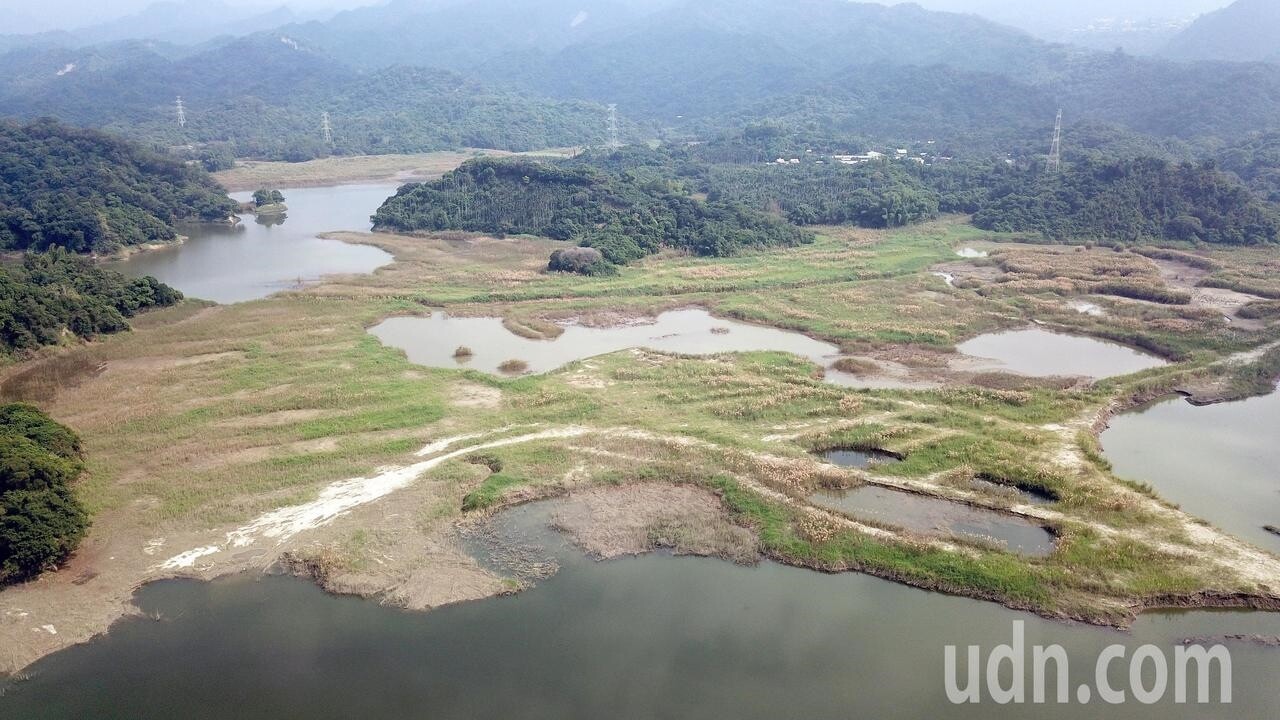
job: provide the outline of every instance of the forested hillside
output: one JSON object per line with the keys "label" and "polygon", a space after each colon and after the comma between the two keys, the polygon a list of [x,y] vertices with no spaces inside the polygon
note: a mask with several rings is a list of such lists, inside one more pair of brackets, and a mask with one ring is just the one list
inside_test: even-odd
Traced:
{"label": "forested hillside", "polygon": [[0,354],[8,355],[62,342],[68,336],[88,339],[97,335],[114,333],[130,328],[127,319],[146,309],[173,305],[182,299],[182,293],[150,277],[132,279],[96,266],[90,259],[56,249],[46,253],[28,253],[17,263],[0,265]]}
{"label": "forested hillside", "polygon": [[702,255],[730,255],[744,248],[793,245],[813,240],[811,235],[778,219],[735,203],[697,201],[661,179],[643,181],[629,174],[613,174],[587,165],[559,166],[523,159],[479,159],[471,161],[435,182],[405,185],[373,216],[377,229],[405,231],[453,229],[494,233],[519,233],[545,236],[597,249],[608,263],[624,264],[669,246]]}
{"label": "forested hillside", "polygon": [[[604,135],[604,108],[585,103],[544,100],[509,90],[498,90],[444,70],[400,66],[359,73],[317,50],[280,34],[259,34],[182,56],[155,52],[152,44],[131,43],[87,48],[14,52],[0,57],[0,106],[6,114],[28,117],[51,116],[173,146],[229,141],[234,155],[300,161],[329,154],[366,154],[426,151],[470,147],[521,150],[602,142]],[[331,115],[334,144],[324,144],[320,119],[326,111]],[[187,123],[179,127],[174,104],[179,95],[185,102]]]}
{"label": "forested hillside", "polygon": [[1247,245],[1276,242],[1280,237],[1280,217],[1274,208],[1258,200],[1243,186],[1210,167],[1187,164],[1174,164],[1150,158],[1138,160],[1082,162],[1057,173],[1041,173],[1002,197],[995,197],[973,217],[977,226],[998,231],[1035,231],[1055,240],[1082,239],[1133,242],[1168,239],[1235,245]]}
{"label": "forested hillside", "polygon": [[[600,144],[607,138],[603,105],[618,103],[625,137],[700,140],[765,119],[804,129],[891,142],[929,138],[952,143],[958,155],[989,158],[1034,138],[1042,145],[1056,110],[1064,109],[1069,129],[1080,122],[1109,124],[1160,138],[1178,138],[1210,149],[1256,131],[1280,128],[1280,67],[1262,64],[1182,63],[1053,45],[973,16],[834,0],[679,0],[646,4],[617,0],[583,3],[567,0],[470,0],[466,2],[394,2],[341,14],[330,22],[301,24],[190,48],[135,42],[66,49],[46,47],[0,55],[0,105],[6,113],[29,117],[46,114],[173,145],[223,143],[231,154],[293,160],[332,154],[404,152],[473,146],[514,150]],[[328,111],[334,124],[334,144],[323,143],[319,118]],[[180,94],[188,105],[188,124],[178,127],[173,104]]]}
{"label": "forested hillside", "polygon": [[79,253],[107,253],[129,245],[172,240],[177,236],[172,224],[180,220],[221,221],[229,217],[236,206],[206,172],[100,132],[70,128],[48,120],[24,125],[0,120],[0,249],[36,251],[58,246]]}

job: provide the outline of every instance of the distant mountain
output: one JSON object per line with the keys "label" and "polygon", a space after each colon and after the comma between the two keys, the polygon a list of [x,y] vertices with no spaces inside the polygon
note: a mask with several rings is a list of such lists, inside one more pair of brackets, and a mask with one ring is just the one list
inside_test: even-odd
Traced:
{"label": "distant mountain", "polygon": [[530,0],[521,3],[508,0],[393,0],[387,4],[347,11],[323,23],[315,22],[281,28],[282,32],[325,50],[355,66],[373,68],[399,64],[467,70],[497,55],[533,49],[554,51],[633,24],[642,16],[635,3],[622,0]]}
{"label": "distant mountain", "polygon": [[1163,50],[1165,56],[1180,60],[1261,61],[1280,61],[1280,3],[1275,0],[1237,0],[1233,4],[1221,10],[1203,15],[1185,30],[1173,38]]}
{"label": "distant mountain", "polygon": [[109,21],[70,31],[54,31],[23,35],[0,35],[0,52],[32,47],[79,47],[135,40],[157,40],[183,45],[195,45],[223,36],[243,36],[295,22],[299,19],[286,5],[267,10],[229,5],[219,0],[163,0],[135,13]]}
{"label": "distant mountain", "polygon": [[[392,152],[475,145],[512,149],[599,142],[604,134],[603,104],[617,103],[626,128],[669,139],[702,139],[760,121],[779,121],[795,128],[884,143],[929,138],[947,142],[959,152],[1005,154],[1033,139],[1039,147],[1058,107],[1072,123],[1101,124],[1165,139],[1231,141],[1257,131],[1280,129],[1280,66],[1180,62],[1052,44],[976,16],[839,0],[390,0],[386,4],[343,12],[329,21],[298,23],[236,39],[220,38],[192,48],[150,39],[77,48],[34,47],[0,56],[0,111],[26,117],[46,114],[173,145],[229,141],[240,154],[298,158],[320,155],[319,116],[329,111],[338,129],[335,152]],[[172,105],[179,94],[187,102],[189,125],[179,130]]]}
{"label": "distant mountain", "polygon": [[[412,152],[472,146],[516,150],[602,142],[604,131],[604,108],[585,103],[544,100],[514,91],[496,90],[448,71],[398,67],[359,72],[288,36],[266,33],[215,45],[194,54],[173,53],[169,45],[136,41],[78,49],[49,48],[38,52],[20,51],[0,56],[0,108],[7,114],[25,118],[50,116],[172,146],[228,142],[233,152],[242,155],[299,160],[333,152],[344,153]],[[321,144],[320,123],[323,112],[330,112],[336,141],[332,149]],[[179,95],[184,99],[187,121],[184,128],[177,124],[175,101]]]}
{"label": "distant mountain", "polygon": [[[281,30],[355,65],[367,67],[406,64],[444,67],[461,71],[483,68],[486,74],[504,68],[515,71],[534,54],[546,55],[545,68],[569,64],[594,48],[607,48],[616,43],[653,50],[644,59],[669,64],[661,52],[673,49],[695,58],[700,48],[677,45],[680,39],[699,37],[718,42],[731,38],[741,47],[755,43],[780,50],[794,65],[832,69],[848,65],[887,62],[916,65],[947,63],[963,69],[987,71],[1032,70],[1041,67],[1048,46],[1023,33],[973,16],[931,12],[912,4],[895,6],[831,0],[528,0],[395,0],[385,5],[346,12],[325,23],[309,23]],[[555,53],[574,50],[558,64]],[[753,64],[755,56],[739,56],[740,63]],[[620,63],[633,60],[621,55]]]}

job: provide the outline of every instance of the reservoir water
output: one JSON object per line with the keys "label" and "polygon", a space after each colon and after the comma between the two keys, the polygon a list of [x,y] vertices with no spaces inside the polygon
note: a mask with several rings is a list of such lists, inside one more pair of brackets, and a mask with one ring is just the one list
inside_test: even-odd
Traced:
{"label": "reservoir water", "polygon": [[[378,248],[319,238],[323,232],[371,230],[370,216],[395,190],[394,186],[370,184],[283,190],[288,208],[286,216],[242,216],[239,226],[215,224],[183,225],[178,231],[189,238],[183,243],[137,253],[106,266],[133,277],[151,275],[190,296],[222,303],[233,303],[265,297],[275,292],[318,281],[324,274],[367,273],[391,262],[393,256]],[[231,196],[240,201],[249,200],[249,193],[238,193]]]}
{"label": "reservoir water", "polygon": [[1280,553],[1280,537],[1264,529],[1268,525],[1280,527],[1280,393],[1238,402],[1196,407],[1177,397],[1161,400],[1115,417],[1101,437],[1105,453],[1119,476],[1150,483],[1161,496],[1180,505],[1182,509],[1262,548]]}
{"label": "reservoir water", "polygon": [[[1061,644],[1069,654],[1069,687],[1094,683],[1095,660],[1104,647],[1119,642],[1131,653],[1141,643],[1153,643],[1169,657],[1181,639],[1230,633],[1280,635],[1280,614],[1202,611],[1149,614],[1130,633],[1045,620],[987,603],[936,594],[857,574],[829,575],[767,563],[749,568],[718,560],[657,555],[595,563],[555,538],[547,541],[561,571],[525,593],[412,614],[368,601],[328,596],[306,580],[242,575],[210,583],[171,581],[146,586],[136,598],[147,616],[120,621],[104,639],[53,655],[32,667],[30,680],[12,683],[0,703],[0,716],[29,719],[112,718],[253,719],[358,717],[367,720],[506,718],[561,720],[602,718],[1026,718],[1271,718],[1280,714],[1274,679],[1280,650],[1246,643],[1232,643],[1234,703],[1230,706],[1185,704],[1065,705],[951,705],[944,692],[944,646],[981,644],[985,651],[1012,638],[1012,621],[1025,621],[1027,646]],[[537,529],[547,516],[534,505],[507,514],[503,522]],[[1116,661],[1109,676],[1115,687],[1127,687],[1128,663]]]}

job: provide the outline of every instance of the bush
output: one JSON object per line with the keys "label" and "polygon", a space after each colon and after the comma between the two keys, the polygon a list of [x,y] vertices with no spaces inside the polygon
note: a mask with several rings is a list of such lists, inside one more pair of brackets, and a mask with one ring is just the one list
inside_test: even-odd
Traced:
{"label": "bush", "polygon": [[57,423],[32,406],[21,404],[0,405],[0,585],[28,579],[64,560],[80,543],[88,527],[88,515],[70,488],[82,470],[79,440],[71,430]]}
{"label": "bush", "polygon": [[603,275],[615,272],[598,249],[587,247],[574,247],[555,251],[551,254],[548,266],[550,271],[575,273],[585,275]]}

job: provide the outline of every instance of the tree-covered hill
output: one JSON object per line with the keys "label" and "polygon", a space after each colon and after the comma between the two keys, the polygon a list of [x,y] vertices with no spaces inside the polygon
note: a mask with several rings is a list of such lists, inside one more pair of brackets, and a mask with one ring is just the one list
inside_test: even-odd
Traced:
{"label": "tree-covered hill", "polygon": [[173,305],[182,299],[182,293],[150,277],[132,279],[97,266],[90,259],[56,249],[45,253],[27,253],[20,262],[0,265],[0,355],[20,353],[59,343],[70,337],[86,339],[129,329],[128,318],[148,309]]}
{"label": "tree-covered hill", "polygon": [[206,172],[97,131],[72,128],[44,119],[25,125],[0,120],[0,250],[42,250],[56,246],[83,253],[107,253],[129,245],[172,240],[177,236],[172,224],[180,220],[219,221],[228,218],[236,206]]}
{"label": "tree-covered hill", "polygon": [[1238,182],[1209,166],[1145,158],[1132,160],[1080,162],[1059,172],[1038,173],[1002,196],[992,198],[974,216],[975,225],[996,231],[1034,231],[1056,240],[1077,239],[1129,242],[1169,239],[1235,245],[1273,243],[1280,240],[1280,215]]}
{"label": "tree-covered hill", "polygon": [[524,159],[480,159],[469,162],[435,182],[405,185],[377,211],[373,219],[378,229],[408,231],[455,229],[480,232],[534,234],[572,242],[597,249],[610,264],[624,264],[669,246],[701,255],[730,255],[744,248],[793,245],[811,241],[813,236],[772,216],[735,203],[697,201],[662,179],[646,180],[627,173],[617,174],[579,163],[555,165]]}

